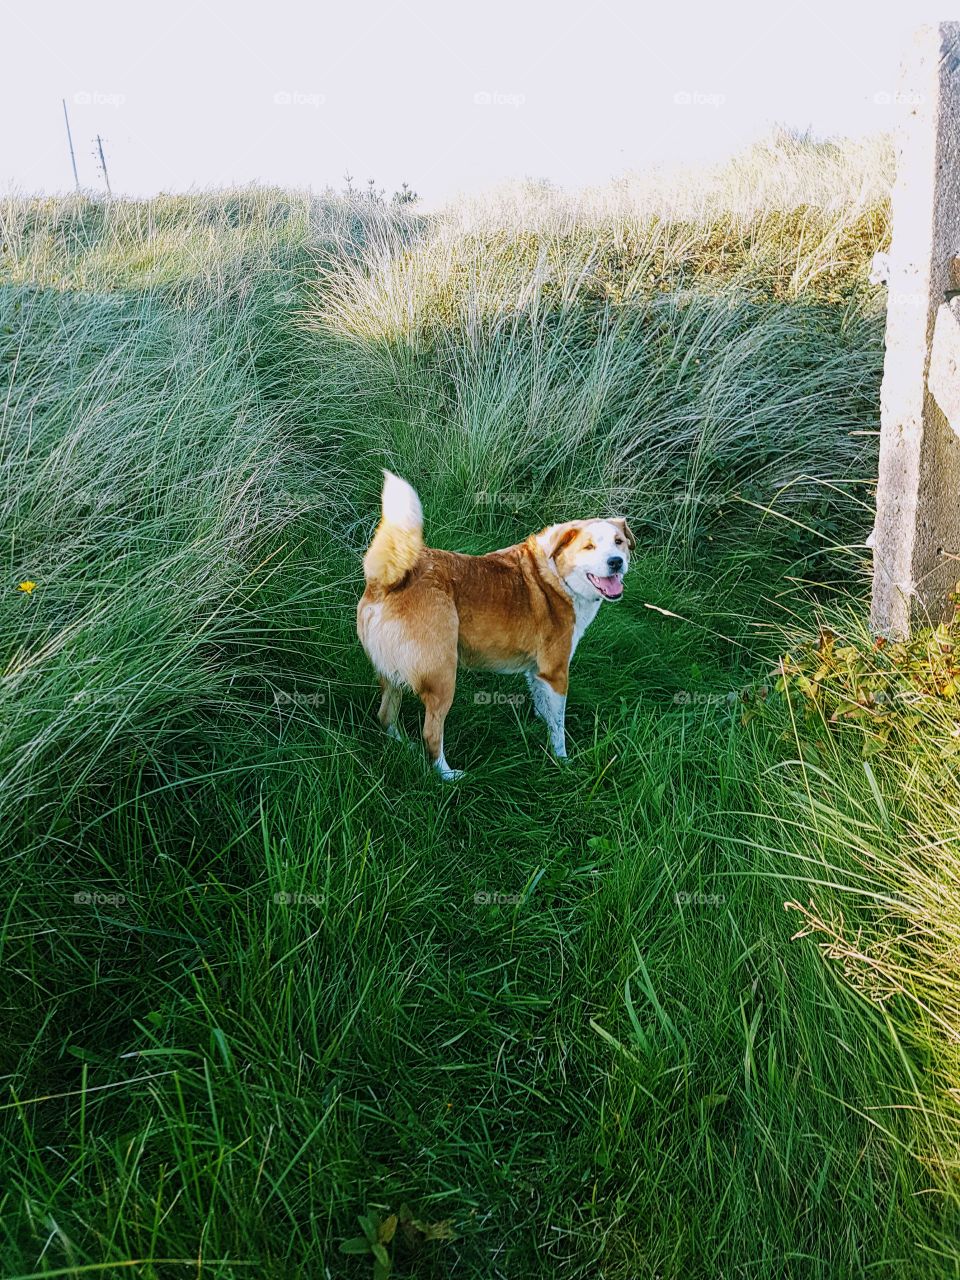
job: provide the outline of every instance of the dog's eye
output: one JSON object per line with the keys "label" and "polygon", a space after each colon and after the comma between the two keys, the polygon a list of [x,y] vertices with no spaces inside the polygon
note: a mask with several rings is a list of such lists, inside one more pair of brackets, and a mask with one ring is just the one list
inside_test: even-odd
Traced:
{"label": "dog's eye", "polygon": [[616,546],[623,546],[623,539],[617,536],[614,541]]}
{"label": "dog's eye", "polygon": [[595,545],[592,541],[584,545],[584,551],[590,551],[595,550]]}

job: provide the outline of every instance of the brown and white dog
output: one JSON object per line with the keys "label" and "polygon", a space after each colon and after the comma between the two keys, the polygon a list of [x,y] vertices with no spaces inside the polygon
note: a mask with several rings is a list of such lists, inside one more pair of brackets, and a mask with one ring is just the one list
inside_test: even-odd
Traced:
{"label": "brown and white dog", "polygon": [[570,660],[582,635],[605,599],[619,599],[635,540],[624,518],[576,520],[550,526],[519,544],[478,557],[425,547],[422,535],[422,508],[417,494],[407,482],[385,470],[381,521],[363,560],[366,589],[358,605],[357,626],[360,641],[379,676],[382,692],[379,720],[390,736],[400,737],[396,725],[403,688],[418,694],[425,708],[423,738],[432,761],[444,780],[463,776],[448,766],[443,749],[444,722],[454,697],[458,666],[525,675],[536,711],[547,724],[552,748],[559,759],[566,756],[564,720]]}

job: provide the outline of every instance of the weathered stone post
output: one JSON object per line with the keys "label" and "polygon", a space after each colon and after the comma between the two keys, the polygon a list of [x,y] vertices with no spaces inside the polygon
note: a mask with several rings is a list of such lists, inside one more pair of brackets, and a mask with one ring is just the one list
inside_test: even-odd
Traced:
{"label": "weathered stone post", "polygon": [[954,263],[960,251],[960,22],[947,22],[918,31],[904,66],[897,102],[902,114],[896,183],[893,194],[885,360],[881,396],[881,433],[874,554],[872,621],[875,632],[893,637],[905,637],[914,621],[940,622],[950,611],[949,595],[960,579],[960,309],[947,297],[957,286]]}

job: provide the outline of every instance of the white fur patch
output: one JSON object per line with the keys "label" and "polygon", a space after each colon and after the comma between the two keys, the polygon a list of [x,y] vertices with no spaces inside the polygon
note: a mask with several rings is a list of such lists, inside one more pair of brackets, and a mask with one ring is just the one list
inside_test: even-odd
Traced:
{"label": "white fur patch", "polygon": [[575,611],[575,624],[571,642],[570,658],[571,660],[579,642],[587,628],[597,615],[601,604],[601,599],[588,600],[577,594],[572,594],[572,599]]}
{"label": "white fur patch", "polygon": [[[408,629],[399,621],[384,617],[382,603],[373,603],[364,605],[361,620],[363,646],[377,673],[399,688],[411,688],[410,674],[415,667],[418,656],[415,643],[411,641]],[[398,663],[402,659],[403,671]]]}
{"label": "white fur patch", "polygon": [[411,485],[401,478],[385,469],[382,497],[382,513],[385,521],[400,528],[409,529],[422,529],[423,521],[422,507],[418,495]]}

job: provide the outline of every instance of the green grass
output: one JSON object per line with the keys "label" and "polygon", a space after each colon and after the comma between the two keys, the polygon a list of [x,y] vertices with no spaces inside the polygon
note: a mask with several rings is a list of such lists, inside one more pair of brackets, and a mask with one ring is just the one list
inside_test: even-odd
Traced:
{"label": "green grass", "polygon": [[[381,1221],[410,1206],[387,1250],[397,1277],[957,1277],[960,1062],[956,1050],[959,802],[950,707],[864,763],[856,733],[829,731],[773,687],[777,656],[827,617],[863,627],[884,300],[865,278],[887,234],[883,155],[779,140],[697,192],[615,190],[568,200],[546,190],[429,217],[269,190],[158,199],[144,204],[8,200],[3,207],[0,360],[3,364],[0,793],[3,845],[0,1269],[5,1276],[371,1277],[374,1257],[340,1253],[368,1209]],[[558,517],[618,510],[640,535],[623,605],[606,607],[576,655],[568,719],[573,761],[558,767],[514,682],[465,673],[448,725],[447,756],[468,778],[448,787],[376,726],[374,681],[353,632],[362,553],[375,522],[381,465],[418,485],[432,543],[476,552],[505,544]]]}

